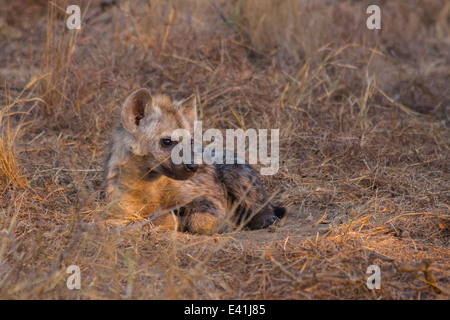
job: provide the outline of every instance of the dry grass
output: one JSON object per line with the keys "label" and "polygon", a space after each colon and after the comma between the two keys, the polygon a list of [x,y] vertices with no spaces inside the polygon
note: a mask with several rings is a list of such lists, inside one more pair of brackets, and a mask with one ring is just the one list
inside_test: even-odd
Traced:
{"label": "dry grass", "polygon": [[[436,0],[381,2],[382,31],[370,31],[365,28],[367,1],[224,1],[193,1],[121,1],[121,8],[96,1],[80,1],[84,22],[79,32],[65,29],[65,2],[27,1],[1,3],[0,36],[3,44],[0,53],[1,104],[0,265],[0,299],[115,299],[448,299],[450,294],[449,271],[450,188],[449,111],[450,3]],[[266,230],[235,232],[211,237],[153,231],[146,226],[118,229],[124,222],[111,219],[99,198],[105,142],[126,96],[138,86],[184,98],[195,91],[199,98],[199,112],[206,128],[280,128],[280,172],[263,180],[269,191],[278,192],[274,201],[289,207],[289,214],[279,227]],[[366,268],[373,263],[382,267],[381,290],[370,290],[365,286]],[[82,268],[82,290],[68,290],[66,268],[73,263]]]}
{"label": "dry grass", "polygon": [[6,103],[0,111],[0,134],[1,132],[0,141],[0,179],[2,183],[9,187],[23,187],[27,186],[27,179],[22,175],[22,171],[17,161],[15,147],[15,140],[17,132],[20,130],[21,124],[17,125],[15,132],[12,132],[10,118],[14,115],[11,111],[11,108],[16,104],[26,102],[32,100],[20,100],[20,95],[11,103],[9,93],[6,93]]}

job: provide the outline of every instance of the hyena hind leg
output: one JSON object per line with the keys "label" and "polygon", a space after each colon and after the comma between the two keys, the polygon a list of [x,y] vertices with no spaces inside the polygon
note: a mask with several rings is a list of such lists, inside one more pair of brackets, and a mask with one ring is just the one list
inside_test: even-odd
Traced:
{"label": "hyena hind leg", "polygon": [[230,222],[227,220],[226,205],[219,200],[214,198],[201,197],[194,200],[188,208],[184,210],[184,220],[185,230],[191,233],[198,234],[206,234],[221,233],[227,231],[231,226]]}
{"label": "hyena hind leg", "polygon": [[270,203],[265,190],[257,173],[249,164],[229,164],[227,165],[216,165],[219,175],[223,182],[232,201],[237,202],[236,216],[238,223],[243,224],[250,229],[257,229],[266,228],[274,223],[278,222],[286,214],[286,208],[275,206]]}

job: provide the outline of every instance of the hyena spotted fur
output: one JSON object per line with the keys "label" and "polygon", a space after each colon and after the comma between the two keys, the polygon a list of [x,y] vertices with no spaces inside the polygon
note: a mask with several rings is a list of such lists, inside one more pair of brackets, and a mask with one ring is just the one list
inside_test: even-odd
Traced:
{"label": "hyena spotted fur", "polygon": [[164,214],[151,222],[159,228],[183,231],[200,234],[210,234],[218,232],[224,232],[237,225],[245,226],[250,229],[265,228],[278,221],[285,215],[285,208],[271,205],[257,173],[249,164],[174,164],[171,159],[171,151],[176,142],[171,140],[171,134],[176,129],[187,129],[193,137],[196,114],[196,100],[194,95],[184,101],[173,101],[166,95],[153,95],[145,88],[133,92],[124,103],[120,121],[111,136],[106,158],[104,174],[105,190],[111,202],[112,212],[123,217],[139,219],[149,217],[168,208],[180,207],[175,214]]}

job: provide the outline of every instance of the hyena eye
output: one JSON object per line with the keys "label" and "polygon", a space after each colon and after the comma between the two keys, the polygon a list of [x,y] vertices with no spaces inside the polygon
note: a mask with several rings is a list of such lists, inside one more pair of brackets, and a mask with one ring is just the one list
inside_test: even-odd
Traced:
{"label": "hyena eye", "polygon": [[171,139],[165,138],[167,139],[162,139],[161,142],[162,145],[165,146],[170,146],[174,143]]}

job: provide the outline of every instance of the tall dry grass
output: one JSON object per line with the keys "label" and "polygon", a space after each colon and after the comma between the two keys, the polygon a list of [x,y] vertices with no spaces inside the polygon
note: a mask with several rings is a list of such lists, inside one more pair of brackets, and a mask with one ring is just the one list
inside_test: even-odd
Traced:
{"label": "tall dry grass", "polygon": [[14,104],[21,102],[16,99],[12,102],[9,91],[6,95],[8,98],[5,105],[3,105],[0,111],[0,178],[3,184],[15,188],[19,187],[20,188],[28,186],[27,178],[23,173],[17,159],[15,144],[20,129],[20,125],[14,128],[12,128],[10,119],[12,115],[11,110]]}
{"label": "tall dry grass", "polygon": [[79,32],[78,29],[68,30],[66,24],[61,21],[61,17],[68,6],[67,2],[60,1],[58,2],[49,2],[48,5],[46,26],[46,40],[43,55],[41,61],[41,68],[40,72],[44,79],[40,83],[40,97],[46,101],[46,106],[45,110],[47,114],[57,115],[63,110],[65,105],[73,103],[67,93],[67,83],[70,77],[74,77],[70,70],[73,70],[72,61]]}

